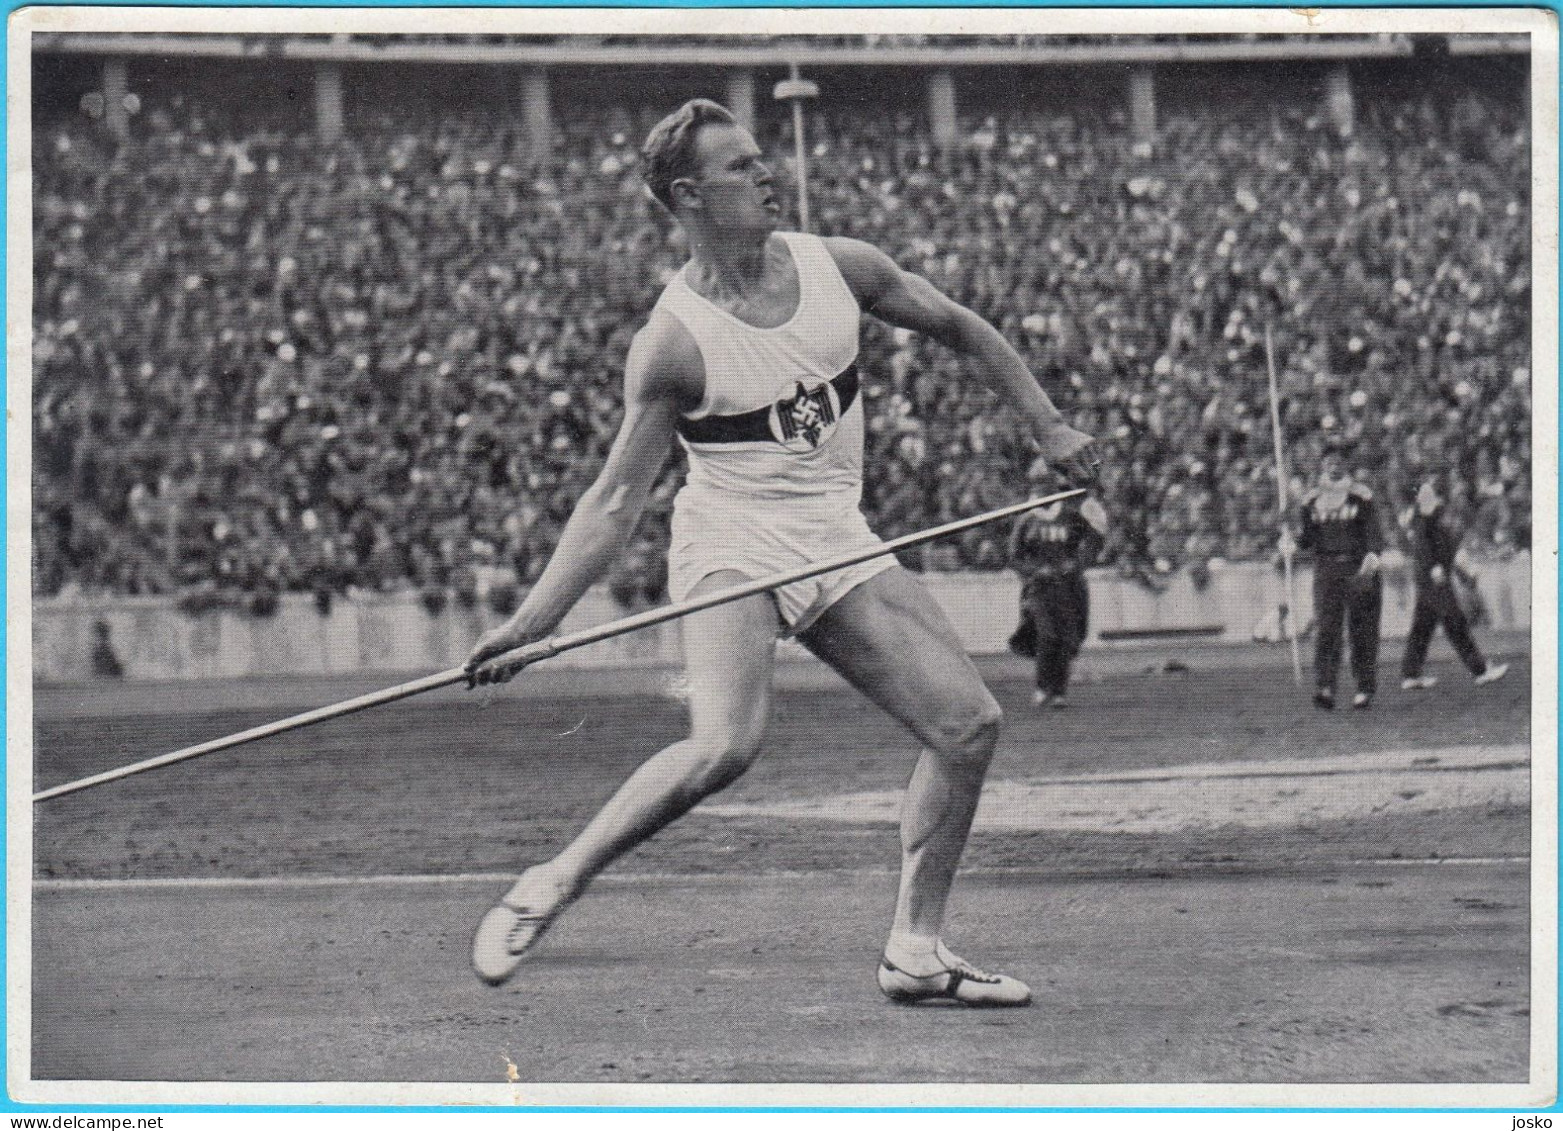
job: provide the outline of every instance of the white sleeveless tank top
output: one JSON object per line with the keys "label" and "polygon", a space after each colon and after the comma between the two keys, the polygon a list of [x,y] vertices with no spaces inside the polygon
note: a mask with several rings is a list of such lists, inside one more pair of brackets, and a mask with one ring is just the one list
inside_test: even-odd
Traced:
{"label": "white sleeveless tank top", "polygon": [[799,304],[791,320],[770,330],[751,326],[698,295],[687,283],[688,263],[667,286],[656,304],[685,326],[700,349],[706,373],[702,403],[678,422],[679,437],[688,455],[688,476],[681,495],[737,495],[763,499],[829,499],[833,505],[857,506],[861,495],[864,425],[856,362],[859,346],[859,305],[821,239],[806,233],[778,232],[791,253],[799,280]]}

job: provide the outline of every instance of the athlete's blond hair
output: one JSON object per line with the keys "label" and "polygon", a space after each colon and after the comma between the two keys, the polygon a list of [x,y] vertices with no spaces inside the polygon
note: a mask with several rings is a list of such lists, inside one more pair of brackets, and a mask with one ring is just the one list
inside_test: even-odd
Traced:
{"label": "athlete's blond hair", "polygon": [[690,174],[695,168],[695,146],[700,127],[709,124],[737,124],[737,118],[725,107],[708,99],[694,99],[685,103],[677,110],[660,121],[649,133],[641,151],[643,177],[653,197],[667,209],[673,211],[672,185],[677,180]]}

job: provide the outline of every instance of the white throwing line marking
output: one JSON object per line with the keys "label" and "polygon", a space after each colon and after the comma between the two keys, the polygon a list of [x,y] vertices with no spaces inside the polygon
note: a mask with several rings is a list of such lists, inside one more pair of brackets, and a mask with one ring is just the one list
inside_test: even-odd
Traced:
{"label": "white throwing line marking", "polygon": [[[310,889],[512,884],[516,876],[510,873],[460,873],[452,874],[386,874],[355,876],[187,877],[43,878],[33,880],[34,894],[93,891],[151,891],[249,889]],[[594,886],[626,886],[657,883],[692,885],[751,883],[761,880],[794,881],[844,875],[834,869],[828,873],[783,871],[730,874],[631,873],[596,879]],[[1529,864],[1529,856],[1498,856],[1490,857],[1361,858],[1344,861],[1301,862],[1293,871],[1299,875],[1343,867],[1481,866],[1490,867]],[[1102,871],[1103,882],[1174,878],[1210,871],[1260,875],[1272,871],[1262,866],[1246,868],[1240,863],[1191,861],[1159,868],[1155,876],[1140,876],[1119,870]],[[1087,871],[1056,872],[1029,866],[1017,867],[976,867],[962,870],[962,875],[975,876],[1048,879],[1091,877]],[[891,876],[892,869],[864,868],[844,873],[855,876]]]}
{"label": "white throwing line marking", "polygon": [[298,889],[343,887],[422,886],[449,884],[513,884],[516,875],[507,873],[462,873],[458,874],[382,874],[357,876],[308,875],[304,876],[232,877],[213,876],[200,877],[39,878],[32,881],[35,892],[117,890],[283,888]]}

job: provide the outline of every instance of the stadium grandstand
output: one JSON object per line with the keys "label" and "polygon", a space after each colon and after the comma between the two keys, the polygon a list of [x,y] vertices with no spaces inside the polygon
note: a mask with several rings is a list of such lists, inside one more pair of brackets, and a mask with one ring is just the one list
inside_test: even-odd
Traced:
{"label": "stadium grandstand", "polygon": [[[283,592],[418,591],[431,608],[489,593],[506,602],[539,573],[577,496],[595,475],[617,422],[625,347],[682,251],[637,177],[637,148],[648,126],[688,96],[716,96],[751,123],[786,181],[798,178],[792,114],[768,93],[795,65],[820,88],[805,110],[806,183],[813,230],[872,241],[1002,328],[1076,425],[1102,438],[1110,565],[1153,586],[1177,571],[1273,555],[1278,521],[1266,392],[1265,328],[1272,328],[1293,473],[1306,476],[1325,437],[1344,436],[1389,511],[1405,505],[1428,467],[1447,468],[1476,553],[1505,556],[1530,546],[1530,135],[1526,41],[1505,36],[1043,37],[969,41],[936,37],[689,38],[432,36],[199,37],[56,34],[33,38],[34,593],[180,594],[190,608],[236,604],[264,614]],[[995,399],[912,336],[870,328],[864,342],[870,521],[887,538],[1014,500],[1031,451]],[[612,589],[628,605],[662,596],[667,515],[681,470],[671,466]],[[938,571],[1003,569],[1003,530],[981,529],[907,564]]]}

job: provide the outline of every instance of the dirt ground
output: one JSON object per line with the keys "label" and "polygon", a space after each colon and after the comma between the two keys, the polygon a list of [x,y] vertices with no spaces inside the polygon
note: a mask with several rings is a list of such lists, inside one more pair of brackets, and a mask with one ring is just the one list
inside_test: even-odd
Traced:
{"label": "dirt ground", "polygon": [[[618,1085],[782,1082],[927,1083],[956,1098],[963,1083],[1059,1086],[1518,1083],[1530,1078],[1530,813],[1528,791],[1463,794],[1407,812],[1365,803],[1334,817],[1257,823],[1198,778],[1183,777],[1161,800],[1190,819],[1128,832],[1036,817],[974,834],[952,915],[950,938],[980,963],[1028,978],[1038,1006],[1000,1014],[893,1008],[875,992],[871,974],[893,897],[896,831],[885,819],[807,819],[797,805],[901,787],[912,763],[912,743],[847,690],[802,680],[780,697],[771,746],[751,775],[614,866],[504,989],[483,988],[465,968],[470,929],[512,871],[556,849],[645,755],[680,732],[683,709],[667,694],[503,696],[481,709],[460,694],[398,705],[39,805],[34,840],[32,1075],[40,1080],[446,1081],[461,1102],[546,1102],[556,1081],[623,1103]],[[1189,663],[1190,671],[1149,673],[1124,660],[1088,671],[1068,712],[1033,711],[1018,664],[986,665],[1009,720],[994,782],[1045,791],[1038,781],[1195,766],[1253,777],[1256,763],[1316,761],[1320,781],[1364,754],[1529,746],[1529,668],[1521,655],[1507,682],[1477,690],[1445,661],[1439,690],[1418,697],[1386,689],[1371,712],[1314,712],[1269,650],[1256,662]],[[175,698],[160,710],[99,710],[70,690],[39,695],[34,769],[39,788],[274,718],[278,703],[250,689],[237,710]]]}
{"label": "dirt ground", "polygon": [[876,946],[895,893],[891,873],[609,880],[573,909],[515,979],[498,991],[478,984],[465,967],[471,921],[493,893],[491,883],[280,889],[51,890],[38,896],[37,929],[50,961],[39,961],[35,1000],[50,1005],[35,1028],[34,1067],[49,1078],[96,1078],[108,1065],[123,1080],[370,1080],[504,1082],[507,1054],[525,1082],[892,1082],[1031,1084],[1523,1081],[1528,1022],[1525,866],[1336,868],[1310,875],[1192,874],[1128,881],[1015,874],[968,877],[953,913],[952,940],[1034,985],[1033,1009],[997,1012],[895,1008],[873,986]]}

